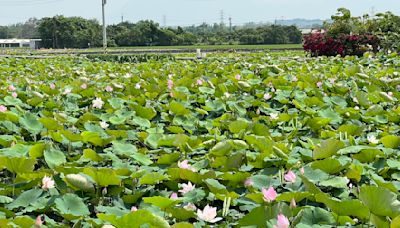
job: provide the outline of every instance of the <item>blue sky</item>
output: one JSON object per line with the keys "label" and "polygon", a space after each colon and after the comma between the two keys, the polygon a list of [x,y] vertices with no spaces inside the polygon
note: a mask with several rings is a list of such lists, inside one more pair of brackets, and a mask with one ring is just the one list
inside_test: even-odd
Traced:
{"label": "blue sky", "polygon": [[[400,0],[147,0],[143,1],[135,0],[107,0],[107,19],[108,23],[115,23],[121,21],[122,14],[125,20],[136,21],[143,19],[151,19],[162,24],[164,14],[166,18],[167,25],[186,25],[199,24],[203,22],[212,23],[220,21],[220,11],[224,11],[225,22],[227,22],[227,18],[232,17],[233,24],[242,24],[249,21],[260,22],[272,21],[275,19],[289,19],[296,18],[319,19],[325,19],[336,12],[336,8],[343,7],[350,8],[355,15],[361,15],[365,13],[370,12],[373,7],[376,12],[388,11],[389,10],[400,15]],[[38,18],[60,14],[68,16],[80,16],[88,18],[101,18],[101,0],[0,0],[0,25],[4,25],[24,21],[32,16]]]}

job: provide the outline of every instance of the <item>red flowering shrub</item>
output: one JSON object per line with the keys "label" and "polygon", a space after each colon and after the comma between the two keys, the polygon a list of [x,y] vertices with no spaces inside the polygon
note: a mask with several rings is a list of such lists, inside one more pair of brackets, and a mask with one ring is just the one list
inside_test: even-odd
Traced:
{"label": "red flowering shrub", "polygon": [[305,36],[304,39],[303,48],[313,56],[334,56],[339,55],[343,56],[348,55],[354,55],[361,56],[367,51],[372,51],[377,52],[379,45],[379,40],[376,36],[372,35],[347,35],[343,34],[335,38],[323,33],[315,33]]}

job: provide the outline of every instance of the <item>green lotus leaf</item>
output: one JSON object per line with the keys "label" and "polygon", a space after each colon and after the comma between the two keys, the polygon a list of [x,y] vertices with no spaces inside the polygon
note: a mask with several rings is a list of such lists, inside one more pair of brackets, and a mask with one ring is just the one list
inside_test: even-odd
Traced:
{"label": "green lotus leaf", "polygon": [[91,177],[96,184],[102,187],[106,187],[110,185],[120,185],[121,181],[121,180],[118,176],[114,170],[107,168],[94,168],[90,167],[92,168],[84,168],[83,173]]}
{"label": "green lotus leaf", "polygon": [[[194,225],[191,224],[186,222],[180,222],[182,223],[177,223],[170,227],[175,228],[194,228]],[[187,218],[180,219],[182,220],[186,220],[190,218],[191,217],[187,217]]]}
{"label": "green lotus leaf", "polygon": [[59,198],[58,197],[55,201],[55,207],[60,214],[64,217],[68,219],[75,219],[81,217],[88,216],[90,213],[82,198],[74,194],[68,193]]}
{"label": "green lotus leaf", "polygon": [[158,207],[164,210],[167,208],[173,207],[174,206],[180,202],[179,200],[173,200],[169,198],[159,196],[155,196],[153,197],[144,197],[143,200],[146,203],[148,203]]}
{"label": "green lotus leaf", "polygon": [[249,125],[247,121],[243,120],[238,120],[231,122],[229,125],[229,130],[233,133],[238,133],[242,131],[246,131],[246,130],[248,126]]}
{"label": "green lotus leaf", "polygon": [[0,157],[0,167],[3,167],[10,171],[10,172],[18,174],[21,173],[25,173],[32,172],[36,163],[36,159],[34,159],[23,157]]}
{"label": "green lotus leaf", "polygon": [[223,141],[218,143],[210,150],[211,155],[212,154],[218,156],[225,156],[230,153],[233,149],[233,148],[232,144],[228,141]]}
{"label": "green lotus leaf", "polygon": [[49,168],[53,168],[52,169],[66,163],[66,161],[67,163],[66,156],[62,151],[51,148],[52,149],[49,149],[44,151],[44,156],[45,160],[49,167]]}
{"label": "green lotus leaf", "polygon": [[40,198],[43,193],[43,190],[41,189],[30,189],[32,190],[28,190],[20,194],[14,201],[7,205],[6,204],[6,208],[10,209],[10,210],[21,207],[26,207],[34,203]]}
{"label": "green lotus leaf", "polygon": [[118,217],[115,215],[97,214],[98,218],[102,220],[110,223],[115,226],[119,228],[125,227],[138,228],[145,226],[146,226],[150,228],[169,228],[170,226],[167,221],[166,221],[161,217],[158,216],[153,213],[146,210],[139,210],[134,213],[128,213],[121,217]]}
{"label": "green lotus leaf", "polygon": [[140,178],[139,179],[139,184],[142,185],[154,185],[159,183],[163,181],[168,179],[167,176],[164,175],[159,173],[147,173]]}
{"label": "green lotus leaf", "polygon": [[321,142],[321,144],[314,149],[313,154],[313,158],[316,159],[321,159],[328,158],[334,155],[341,149],[345,147],[345,144],[342,142],[338,140],[333,139],[329,139]]}
{"label": "green lotus leaf", "polygon": [[315,196],[315,197],[318,203],[319,202],[323,203],[330,209],[335,213],[340,216],[355,216],[362,220],[368,219],[370,213],[368,207],[363,204],[360,200],[345,200],[341,201],[337,199],[331,198],[328,195],[320,193]]}
{"label": "green lotus leaf", "polygon": [[400,145],[400,137],[393,135],[389,135],[382,137],[380,140],[385,147],[395,149],[399,147]]}
{"label": "green lotus leaf", "polygon": [[39,122],[38,117],[30,113],[27,113],[23,116],[25,117],[20,118],[20,124],[28,131],[32,134],[38,134],[41,132],[43,128],[43,124]]}
{"label": "green lotus leaf", "polygon": [[93,144],[93,145],[98,146],[103,146],[104,142],[104,141],[100,136],[100,134],[96,132],[85,131],[81,133],[82,141]]}
{"label": "green lotus leaf", "polygon": [[317,207],[308,207],[310,208],[305,208],[301,213],[301,218],[299,224],[307,225],[302,227],[308,227],[313,226],[316,224],[324,225],[327,226],[331,226],[335,225],[336,221],[333,214],[321,208]]}
{"label": "green lotus leaf", "polygon": [[397,196],[395,193],[391,192],[385,188],[382,187],[370,186],[365,185],[361,187],[359,197],[362,202],[367,206],[372,213],[378,216],[388,216],[394,218],[400,214],[400,201],[397,200]]}

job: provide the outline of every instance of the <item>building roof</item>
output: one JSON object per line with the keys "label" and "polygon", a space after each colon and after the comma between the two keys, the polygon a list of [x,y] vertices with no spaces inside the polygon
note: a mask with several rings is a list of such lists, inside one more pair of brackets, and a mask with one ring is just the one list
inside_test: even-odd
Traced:
{"label": "building roof", "polygon": [[0,39],[0,44],[13,44],[26,43],[30,43],[32,41],[41,41],[41,39]]}

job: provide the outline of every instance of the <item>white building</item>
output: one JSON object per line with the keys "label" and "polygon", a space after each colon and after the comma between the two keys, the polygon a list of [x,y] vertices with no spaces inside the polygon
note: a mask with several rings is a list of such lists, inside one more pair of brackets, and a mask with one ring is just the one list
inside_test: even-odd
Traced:
{"label": "white building", "polygon": [[25,48],[38,49],[40,46],[41,39],[0,39],[0,48]]}

